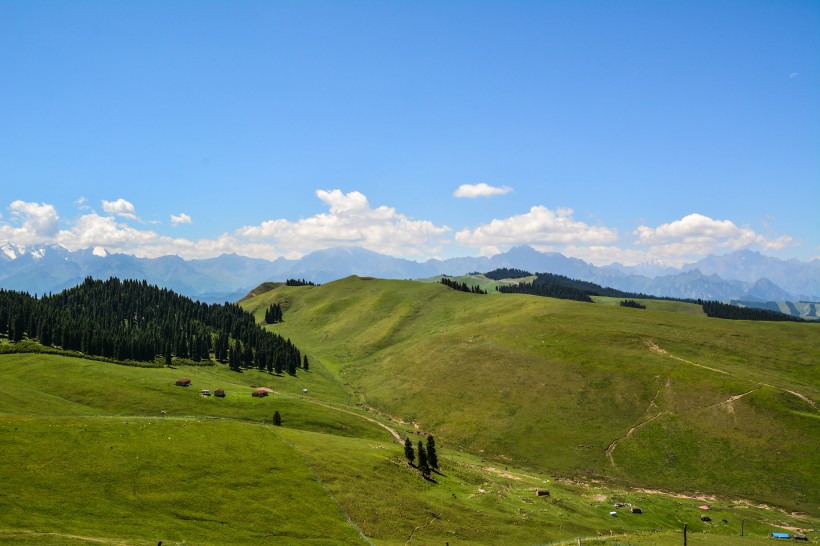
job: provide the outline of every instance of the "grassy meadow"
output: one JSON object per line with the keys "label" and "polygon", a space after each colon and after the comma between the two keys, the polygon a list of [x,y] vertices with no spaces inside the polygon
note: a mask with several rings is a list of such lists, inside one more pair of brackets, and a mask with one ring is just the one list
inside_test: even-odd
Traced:
{"label": "grassy meadow", "polygon": [[525,468],[548,469],[560,476],[615,480],[626,486],[749,498],[797,511],[820,514],[820,463],[814,447],[820,440],[820,421],[816,405],[820,392],[816,362],[820,361],[820,330],[815,325],[725,321],[697,316],[689,305],[662,301],[660,310],[643,310],[520,295],[474,295],[427,283],[350,278],[317,287],[281,287],[244,302],[245,308],[259,314],[274,300],[285,308],[285,322],[269,328],[289,337],[334,373],[362,402],[437,435],[447,447],[484,455],[499,463],[507,461]]}
{"label": "grassy meadow", "polygon": [[[133,545],[316,544],[434,545],[501,544],[563,545],[590,544],[671,546],[681,544],[683,523],[688,524],[690,545],[753,546],[770,542],[769,532],[799,528],[818,541],[818,400],[818,329],[796,324],[736,323],[704,319],[687,308],[627,309],[605,301],[594,305],[525,296],[464,294],[436,284],[351,278],[318,287],[275,286],[242,302],[259,317],[272,301],[283,304],[286,322],[269,327],[290,338],[310,357],[311,369],[294,377],[247,370],[237,374],[223,365],[141,368],[51,354],[0,354],[0,544],[114,544]],[[429,431],[436,435],[441,469],[427,480],[408,464],[393,434],[422,442]],[[250,395],[256,386],[269,386],[275,393],[261,400]],[[201,389],[225,388],[226,399],[200,396]],[[280,411],[284,426],[272,427],[273,411]],[[173,385],[181,377],[192,378],[192,388]],[[703,522],[701,504],[709,504],[711,521]]]}
{"label": "grassy meadow", "polygon": [[[576,481],[496,462],[480,455],[440,447],[440,471],[427,481],[405,462],[402,447],[380,423],[415,441],[424,437],[412,426],[391,421],[374,412],[321,395],[301,394],[301,385],[310,383],[317,392],[332,392],[334,383],[323,374],[311,372],[293,377],[277,377],[253,371],[237,374],[222,366],[173,369],[145,369],[51,355],[14,355],[0,357],[0,440],[5,447],[0,472],[0,544],[157,544],[318,544],[552,544],[580,535],[590,544],[600,536],[626,544],[678,544],[682,522],[699,536],[735,537],[744,518],[747,537],[762,537],[783,525],[810,529],[817,521],[731,501],[711,502],[714,525],[700,522],[699,500]],[[200,396],[200,387],[224,387],[229,395],[223,400]],[[276,391],[271,397],[252,399],[250,386],[265,383]],[[630,514],[628,508],[612,508],[617,501],[641,507],[644,514]],[[276,409],[283,415],[283,427],[273,427],[269,420]],[[181,375],[193,379],[190,389],[173,386]],[[536,495],[537,489],[549,490],[549,498]]]}

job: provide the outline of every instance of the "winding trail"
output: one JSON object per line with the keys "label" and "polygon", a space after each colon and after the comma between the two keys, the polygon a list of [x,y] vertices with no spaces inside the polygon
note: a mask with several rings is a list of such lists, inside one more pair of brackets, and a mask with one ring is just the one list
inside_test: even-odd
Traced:
{"label": "winding trail", "polygon": [[806,396],[802,394],[795,391],[788,390],[785,392],[788,392],[795,396],[799,398],[811,406],[811,407],[816,409],[816,403],[812,400]]}
{"label": "winding trail", "polygon": [[654,353],[669,357],[682,362],[698,367],[723,374],[731,375],[729,372],[715,368],[696,363],[682,358],[672,354],[660,347],[653,341],[647,338],[644,342],[647,347]]}
{"label": "winding trail", "polygon": [[381,422],[375,419],[359,413],[341,408],[339,407],[310,398],[298,397],[289,393],[285,393],[278,391],[272,391],[277,395],[293,398],[298,398],[303,401],[322,406],[329,409],[355,416],[368,421],[381,427],[390,433],[397,443],[402,444],[404,442],[400,434],[396,430]]}
{"label": "winding trail", "polygon": [[628,438],[639,428],[645,425],[664,414],[672,414],[668,411],[662,411],[655,415],[630,428],[628,432],[621,437],[614,440],[608,447],[605,453],[610,463],[613,467],[617,466],[614,460],[613,453],[617,447],[618,443]]}
{"label": "winding trail", "polygon": [[[757,391],[761,389],[765,385],[761,384],[755,388],[740,394],[732,396],[726,400],[713,404],[705,406],[701,408],[695,408],[698,409],[707,409],[712,407],[716,407],[733,403],[735,401],[747,395]],[[695,411],[694,409],[689,411]]]}
{"label": "winding trail", "polygon": [[[759,382],[756,387],[740,394],[734,395],[723,401],[705,406],[688,410],[688,412],[701,410],[725,405],[729,405],[743,397],[753,393],[766,386],[790,393],[816,409],[815,402],[803,394],[780,387]],[[635,431],[659,417],[666,414],[673,415],[669,410],[660,412],[642,421],[628,430],[626,434],[612,441],[605,451],[606,456],[612,467],[617,467],[613,455],[615,450],[620,442],[632,436]],[[652,339],[645,339],[644,343],[651,352],[661,355],[701,368],[721,374],[734,375],[727,371],[696,363],[682,358],[672,354],[659,346]],[[660,388],[650,403],[647,411],[653,407],[661,391]],[[667,388],[669,383],[667,378]]]}

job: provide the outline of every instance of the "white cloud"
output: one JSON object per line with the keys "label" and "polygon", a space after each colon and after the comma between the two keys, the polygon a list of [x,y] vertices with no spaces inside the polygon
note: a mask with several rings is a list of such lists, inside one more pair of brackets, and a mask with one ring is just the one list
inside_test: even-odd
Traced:
{"label": "white cloud", "polygon": [[102,205],[105,212],[134,220],[138,220],[138,219],[134,205],[122,198],[120,198],[115,201],[102,200]]}
{"label": "white cloud", "polygon": [[699,258],[720,250],[737,250],[756,245],[768,250],[778,250],[794,244],[794,240],[789,236],[782,236],[775,239],[770,239],[746,226],[741,227],[729,220],[716,220],[700,214],[694,213],[675,221],[652,228],[643,225],[637,228],[634,233],[637,237],[637,244],[647,246],[649,255],[655,256],[672,265],[680,265],[690,260]]}
{"label": "white cloud", "polygon": [[180,213],[179,215],[171,215],[170,217],[172,226],[177,226],[185,224],[191,224],[192,220],[190,216],[184,213]]}
{"label": "white cloud", "polygon": [[793,72],[789,74],[789,79],[791,79],[795,78],[799,76],[799,73],[795,72]]}
{"label": "white cloud", "polygon": [[[146,257],[177,255],[187,259],[207,258],[229,253],[272,259],[279,257],[297,258],[311,251],[338,246],[358,246],[393,256],[423,258],[439,255],[443,249],[455,245],[477,249],[483,257],[494,255],[512,246],[527,244],[541,251],[555,251],[599,265],[615,262],[631,265],[658,261],[675,267],[718,251],[731,251],[752,246],[774,252],[796,244],[790,236],[768,237],[728,220],[713,219],[696,213],[655,227],[642,225],[634,231],[634,244],[620,244],[617,230],[601,225],[591,225],[575,219],[572,209],[552,210],[535,205],[527,213],[460,230],[454,234],[449,227],[411,218],[388,206],[372,207],[364,194],[355,191],[347,193],[335,190],[317,190],[316,195],[327,211],[299,220],[273,219],[212,238],[195,240],[168,236],[141,226],[131,226],[112,214],[136,215],[133,205],[123,199],[104,203],[108,214],[86,213],[69,223],[62,221],[53,205],[17,200],[8,205],[8,219],[0,221],[0,242],[7,241],[20,245],[59,244],[73,250],[89,248]],[[191,222],[188,214],[171,215],[172,226]]]}
{"label": "white cloud", "polygon": [[95,213],[80,216],[70,229],[60,231],[55,238],[56,242],[72,250],[88,248],[96,246],[100,246],[122,252],[126,252],[137,246],[149,244],[156,240],[159,236],[151,231],[140,230],[121,223],[117,223],[116,218],[109,216],[101,216]]}
{"label": "white cloud", "polygon": [[539,248],[557,244],[601,244],[613,242],[619,237],[616,230],[602,226],[591,226],[583,222],[573,219],[573,209],[561,209],[554,211],[542,206],[535,206],[527,213],[500,220],[496,219],[473,229],[463,229],[455,234],[455,240],[461,244],[473,247],[508,246],[526,244]]}
{"label": "white cloud", "polygon": [[317,197],[326,204],[330,206],[330,210],[331,214],[336,214],[349,211],[358,210],[363,210],[369,208],[369,204],[367,198],[359,192],[355,191],[345,194],[339,189],[335,189],[330,191],[324,190],[316,190]]}
{"label": "white cloud", "polygon": [[[274,219],[255,226],[245,226],[232,233],[224,233],[216,238],[195,240],[171,237],[123,223],[113,216],[90,213],[82,215],[68,228],[44,236],[28,225],[18,229],[0,223],[0,239],[18,240],[22,243],[58,243],[72,250],[100,247],[111,253],[124,253],[144,257],[178,255],[187,259],[206,258],[229,253],[272,259],[282,256],[297,258],[310,251],[336,246],[359,246],[390,255],[427,257],[439,251],[450,228],[436,225],[429,221],[412,219],[387,206],[371,207],[366,197],[359,192],[344,193],[337,189],[316,191],[316,196],[330,211],[296,221]],[[104,212],[140,221],[133,206],[123,198],[113,202],[103,201]],[[183,213],[171,217],[172,224],[189,223],[191,217]],[[19,210],[36,211],[30,206],[14,205]]]}
{"label": "white cloud", "polygon": [[268,220],[257,226],[248,226],[238,229],[235,233],[237,237],[257,242],[266,242],[291,255],[334,246],[360,246],[377,252],[402,256],[424,256],[433,254],[438,251],[444,235],[451,230],[446,226],[437,226],[427,220],[414,220],[397,212],[393,207],[381,206],[373,209],[364,195],[356,191],[345,194],[340,189],[330,191],[318,190],[315,195],[330,208],[329,213],[323,213],[293,222],[283,219]]}
{"label": "white cloud", "polygon": [[507,186],[497,187],[491,186],[485,183],[480,183],[476,184],[463,184],[458,187],[453,194],[456,198],[471,198],[486,197],[506,194],[511,192],[512,188]]}
{"label": "white cloud", "polygon": [[9,206],[12,217],[23,223],[20,228],[12,228],[9,226],[3,226],[8,233],[15,232],[22,236],[35,239],[49,237],[53,235],[57,232],[59,225],[59,217],[55,209],[52,205],[43,203],[25,202],[20,200],[15,200]]}

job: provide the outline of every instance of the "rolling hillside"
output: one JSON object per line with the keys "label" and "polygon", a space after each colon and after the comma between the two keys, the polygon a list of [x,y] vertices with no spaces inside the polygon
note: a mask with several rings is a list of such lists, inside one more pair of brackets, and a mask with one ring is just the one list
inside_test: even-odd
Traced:
{"label": "rolling hillside", "polygon": [[[768,532],[795,528],[815,537],[819,520],[723,499],[708,500],[616,488],[603,483],[579,483],[442,446],[439,452],[441,470],[428,482],[404,461],[402,449],[391,434],[416,438],[416,428],[346,403],[347,393],[320,364],[297,378],[249,370],[233,373],[223,365],[174,369],[138,368],[54,355],[0,354],[0,440],[4,445],[0,479],[0,544],[65,545],[166,545],[325,544],[429,545],[454,544],[573,544],[578,535],[588,544],[678,545],[683,522],[701,546],[766,544]],[[202,388],[224,387],[228,396],[222,400],[198,394]],[[254,385],[269,385],[275,393],[263,399],[250,397]],[[710,503],[713,522],[701,522],[701,503]],[[192,378],[192,388],[173,386],[180,375]],[[270,426],[273,410],[282,413],[283,427]],[[630,506],[641,506],[643,514],[631,514]]]}
{"label": "rolling hillside", "polygon": [[[16,344],[0,337],[0,441],[4,447],[0,481],[0,544],[72,545],[81,544],[155,545],[314,544],[440,545],[445,544],[574,544],[580,535],[586,544],[679,545],[683,523],[703,546],[766,545],[770,531],[800,531],[817,540],[818,430],[817,331],[812,325],[726,322],[698,316],[691,305],[647,300],[648,310],[620,308],[613,299],[586,304],[522,295],[475,295],[456,291],[439,284],[350,278],[318,287],[272,286],[242,303],[259,318],[272,301],[283,306],[285,322],[268,327],[297,342],[311,360],[310,370],[293,375],[226,366],[135,367],[62,355],[18,352],[38,349],[31,340]],[[427,481],[404,458],[401,438],[423,441],[428,433],[436,434],[441,468]],[[202,388],[226,390],[225,399],[199,395]],[[250,396],[261,385],[274,391],[265,399]],[[193,380],[191,389],[173,385],[181,376]],[[710,521],[702,521],[704,502],[710,506]],[[274,411],[282,415],[282,427],[272,425]]]}
{"label": "rolling hillside", "polygon": [[601,479],[627,486],[740,497],[814,514],[820,513],[820,462],[815,447],[820,441],[820,386],[816,364],[820,359],[820,332],[815,325],[738,322],[703,318],[685,308],[672,310],[640,310],[519,295],[483,296],[457,292],[440,285],[402,281],[369,280],[353,277],[318,287],[281,287],[245,301],[243,307],[258,314],[273,301],[285,308],[285,322],[270,328],[294,341],[317,358],[364,403],[436,434],[444,446],[485,456],[496,464],[511,464],[572,478]]}

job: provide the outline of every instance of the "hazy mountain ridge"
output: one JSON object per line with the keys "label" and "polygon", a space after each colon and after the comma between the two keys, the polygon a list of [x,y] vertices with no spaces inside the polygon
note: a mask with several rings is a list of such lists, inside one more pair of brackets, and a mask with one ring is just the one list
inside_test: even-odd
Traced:
{"label": "hazy mountain ridge", "polygon": [[[660,296],[724,300],[735,299],[753,301],[820,300],[820,261],[781,260],[749,251],[741,251],[721,256],[711,256],[677,270],[658,264],[648,264],[632,267],[615,264],[603,268],[557,253],[543,253],[526,246],[515,247],[506,252],[490,257],[466,257],[420,262],[390,257],[360,248],[335,248],[314,252],[296,260],[281,258],[271,261],[230,254],[202,260],[185,260],[175,255],[149,259],[122,254],[109,254],[89,249],[72,252],[61,246],[43,245],[28,247],[6,243],[0,245],[0,287],[40,294],[59,291],[77,285],[87,276],[104,279],[111,277],[141,279],[208,302],[236,301],[261,282],[298,278],[322,283],[352,275],[399,279],[425,278],[440,274],[459,275],[474,271],[487,271],[503,267],[514,267],[536,272],[550,272],[623,290]],[[655,276],[640,273],[658,272],[663,274]]]}

